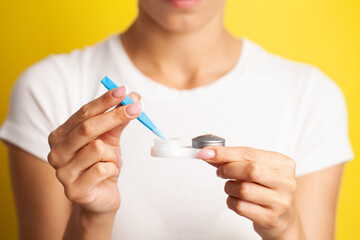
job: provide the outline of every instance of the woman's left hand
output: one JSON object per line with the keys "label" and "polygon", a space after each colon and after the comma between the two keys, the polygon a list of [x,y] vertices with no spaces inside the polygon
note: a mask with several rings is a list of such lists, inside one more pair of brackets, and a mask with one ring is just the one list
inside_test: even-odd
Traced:
{"label": "woman's left hand", "polygon": [[294,160],[280,153],[245,147],[234,147],[213,146],[202,149],[197,156],[217,168],[217,175],[222,178],[231,180],[227,181],[224,188],[228,195],[227,204],[229,208],[238,214],[247,218],[253,221],[255,231],[264,239],[304,239],[304,235],[300,219],[294,199],[296,189],[295,170],[295,164]]}

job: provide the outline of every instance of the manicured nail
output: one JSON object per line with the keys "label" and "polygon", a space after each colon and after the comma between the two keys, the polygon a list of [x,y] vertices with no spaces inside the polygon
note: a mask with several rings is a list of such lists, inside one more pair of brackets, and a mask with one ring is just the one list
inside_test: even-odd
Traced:
{"label": "manicured nail", "polygon": [[198,152],[198,157],[199,159],[203,159],[206,160],[211,159],[215,157],[215,151],[210,149],[203,149]]}
{"label": "manicured nail", "polygon": [[123,86],[119,87],[115,89],[111,92],[112,97],[116,98],[120,98],[121,97],[125,94],[126,90],[127,89]]}
{"label": "manicured nail", "polygon": [[142,96],[138,93],[134,91],[133,91],[128,95],[132,96],[131,95],[136,97],[138,102],[139,100],[140,102],[141,97]]}
{"label": "manicured nail", "polygon": [[134,116],[141,112],[143,108],[143,106],[141,102],[136,102],[138,103],[134,103],[127,105],[125,110],[128,115],[133,116]]}
{"label": "manicured nail", "polygon": [[123,85],[125,89],[125,94],[128,95],[129,95],[129,89],[127,85]]}

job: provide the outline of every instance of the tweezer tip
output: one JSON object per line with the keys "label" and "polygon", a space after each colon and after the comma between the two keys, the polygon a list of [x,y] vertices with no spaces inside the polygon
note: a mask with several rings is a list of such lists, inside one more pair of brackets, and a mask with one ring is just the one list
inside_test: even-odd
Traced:
{"label": "tweezer tip", "polygon": [[154,134],[155,134],[163,140],[167,140],[166,139],[163,135],[158,128],[156,128],[153,130]]}

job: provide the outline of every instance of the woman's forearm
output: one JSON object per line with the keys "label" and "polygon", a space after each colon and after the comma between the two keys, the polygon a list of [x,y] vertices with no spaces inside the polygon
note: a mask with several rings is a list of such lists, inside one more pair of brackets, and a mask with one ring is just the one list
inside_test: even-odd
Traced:
{"label": "woman's forearm", "polygon": [[86,240],[97,239],[111,239],[114,220],[115,218],[116,212],[106,213],[90,213],[85,210],[79,205],[75,204],[74,206],[65,231],[63,239],[66,240]]}

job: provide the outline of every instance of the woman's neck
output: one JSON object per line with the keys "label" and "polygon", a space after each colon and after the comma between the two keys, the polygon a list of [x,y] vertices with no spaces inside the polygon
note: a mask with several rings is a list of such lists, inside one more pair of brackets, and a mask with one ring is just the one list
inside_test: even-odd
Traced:
{"label": "woman's neck", "polygon": [[130,58],[138,69],[153,80],[172,88],[183,89],[188,89],[209,84],[228,72],[236,63],[240,53],[241,47],[241,42],[234,38],[227,32],[222,23],[222,15],[214,16],[209,22],[195,30],[184,32],[174,32],[168,31],[157,24],[148,16],[144,13],[140,12],[139,16],[133,24],[121,37],[122,42]]}

